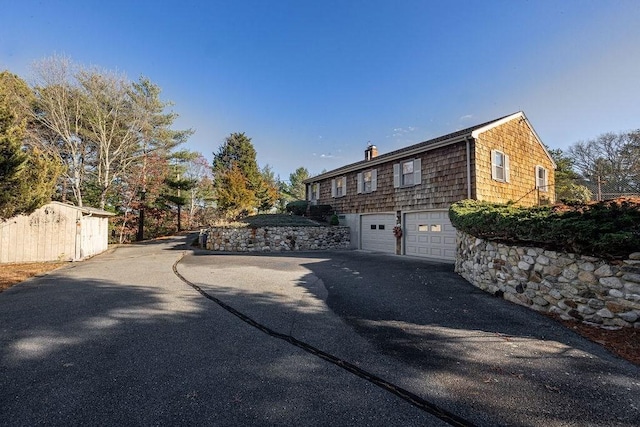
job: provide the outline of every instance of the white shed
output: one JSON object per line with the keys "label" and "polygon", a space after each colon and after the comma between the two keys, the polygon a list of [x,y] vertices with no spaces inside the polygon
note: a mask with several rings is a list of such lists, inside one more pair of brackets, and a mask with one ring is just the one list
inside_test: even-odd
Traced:
{"label": "white shed", "polygon": [[0,263],[44,262],[49,261],[79,261],[100,253],[108,249],[108,218],[114,214],[98,209],[75,206],[58,202],[50,202],[28,215],[20,215],[0,222]]}

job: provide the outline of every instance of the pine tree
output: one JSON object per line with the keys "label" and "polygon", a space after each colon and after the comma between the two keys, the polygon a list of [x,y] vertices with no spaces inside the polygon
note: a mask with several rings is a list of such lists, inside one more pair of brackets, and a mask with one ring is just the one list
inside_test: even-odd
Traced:
{"label": "pine tree", "polygon": [[62,165],[39,150],[27,148],[24,144],[28,113],[24,111],[24,106],[29,104],[30,92],[26,83],[14,75],[3,71],[0,75],[0,218],[5,219],[20,214],[28,214],[42,205],[51,200],[58,177],[62,171]]}
{"label": "pine tree", "polygon": [[229,220],[235,220],[249,213],[256,206],[256,199],[255,192],[249,188],[249,184],[241,169],[237,165],[232,164],[231,168],[217,173],[216,178],[218,184],[216,187],[217,201],[217,205],[222,215]]}
{"label": "pine tree", "polygon": [[[218,152],[214,154],[213,168],[214,180],[214,186],[218,199],[218,208],[224,217],[237,217],[238,213],[243,211],[248,213],[258,208],[260,203],[256,193],[260,190],[263,182],[256,160],[256,152],[249,138],[243,133],[233,133],[228,136]],[[229,188],[228,185],[237,185],[239,188]],[[245,200],[237,199],[242,196]]]}

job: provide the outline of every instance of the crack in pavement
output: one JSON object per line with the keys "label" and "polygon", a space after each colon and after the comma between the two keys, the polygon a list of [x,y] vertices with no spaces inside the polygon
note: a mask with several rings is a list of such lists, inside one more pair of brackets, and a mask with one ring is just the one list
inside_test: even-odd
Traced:
{"label": "crack in pavement", "polygon": [[186,250],[173,265],[173,272],[180,280],[194,289],[204,297],[212,301],[228,312],[250,325],[268,335],[286,342],[306,352],[335,365],[355,375],[404,400],[414,406],[428,413],[453,426],[472,427],[473,423],[401,387],[387,381],[380,377],[354,365],[347,361],[319,349],[303,341],[294,338],[291,334],[284,334],[276,331],[258,322],[205,291],[196,284],[191,282],[178,272],[177,266],[187,253]]}

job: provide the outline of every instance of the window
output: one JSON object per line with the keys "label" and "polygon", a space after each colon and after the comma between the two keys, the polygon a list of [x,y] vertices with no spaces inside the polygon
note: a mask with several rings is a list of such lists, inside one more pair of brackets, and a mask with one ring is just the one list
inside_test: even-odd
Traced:
{"label": "window", "polygon": [[358,173],[357,178],[357,193],[369,193],[377,190],[377,172],[376,168],[371,170]]}
{"label": "window", "polygon": [[402,163],[402,172],[401,185],[405,186],[409,186],[414,184],[414,166],[413,161],[410,161]]}
{"label": "window", "polygon": [[492,179],[502,182],[509,182],[509,157],[501,151],[497,150],[491,150],[492,172]]}
{"label": "window", "polygon": [[314,183],[310,185],[310,189],[309,200],[312,201],[316,201],[319,199],[320,187],[319,183]]}
{"label": "window", "polygon": [[548,187],[548,174],[547,170],[543,167],[538,165],[537,167],[536,165],[536,188],[540,190],[541,191],[547,191]]}
{"label": "window", "polygon": [[331,182],[332,188],[332,197],[341,197],[346,195],[346,178],[345,176],[334,179],[333,178]]}
{"label": "window", "polygon": [[413,160],[405,161],[394,165],[394,188],[403,187],[408,187],[421,184],[421,159],[415,159]]}
{"label": "window", "polygon": [[364,186],[364,192],[366,193],[371,192],[371,175],[372,175],[371,171],[366,171],[363,176]]}

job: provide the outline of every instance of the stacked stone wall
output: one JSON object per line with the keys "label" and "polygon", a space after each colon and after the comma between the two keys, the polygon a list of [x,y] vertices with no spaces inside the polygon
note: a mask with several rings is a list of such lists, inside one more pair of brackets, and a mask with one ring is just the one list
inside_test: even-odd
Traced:
{"label": "stacked stone wall", "polygon": [[202,230],[200,234],[200,242],[203,247],[210,250],[232,252],[270,252],[316,250],[341,249],[348,249],[350,245],[350,231],[348,227],[267,227],[254,229],[250,228],[239,228],[216,227]]}
{"label": "stacked stone wall", "polygon": [[617,262],[609,262],[600,258],[546,250],[534,247],[514,246],[483,240],[458,231],[455,271],[475,286],[495,295],[538,311],[554,313],[566,320],[572,319],[612,327],[631,327],[640,328],[640,253],[632,253],[628,259]]}

